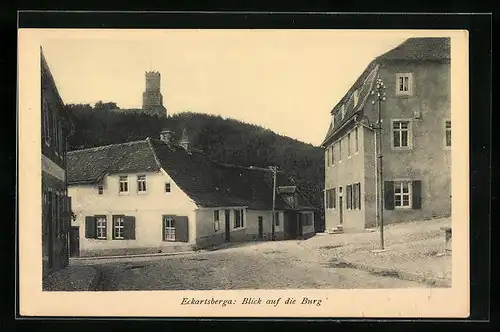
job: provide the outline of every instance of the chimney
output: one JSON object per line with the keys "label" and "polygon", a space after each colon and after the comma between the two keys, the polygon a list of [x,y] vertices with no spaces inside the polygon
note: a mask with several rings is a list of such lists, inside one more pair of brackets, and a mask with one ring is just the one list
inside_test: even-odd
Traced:
{"label": "chimney", "polygon": [[181,141],[180,139],[179,145],[187,151],[190,152],[191,148],[191,144],[187,133],[187,131],[184,127],[182,134]]}
{"label": "chimney", "polygon": [[169,145],[173,144],[172,143],[173,137],[173,131],[166,129],[165,129],[160,132],[160,140]]}

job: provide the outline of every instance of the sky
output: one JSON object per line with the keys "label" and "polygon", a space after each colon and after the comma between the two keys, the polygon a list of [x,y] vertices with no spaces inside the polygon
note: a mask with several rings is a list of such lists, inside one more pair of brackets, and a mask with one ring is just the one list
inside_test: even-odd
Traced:
{"label": "sky", "polygon": [[164,102],[169,114],[190,111],[218,115],[265,127],[279,133],[319,147],[330,124],[330,111],[374,58],[396,46],[413,34],[402,31],[387,32],[375,31],[303,30],[194,30],[124,31],[104,32],[98,30],[91,33],[70,33],[46,40],[41,44],[64,103],[75,103],[116,102],[120,108],[142,108],[142,93],[145,88],[145,71],[153,69],[161,73],[161,90]]}

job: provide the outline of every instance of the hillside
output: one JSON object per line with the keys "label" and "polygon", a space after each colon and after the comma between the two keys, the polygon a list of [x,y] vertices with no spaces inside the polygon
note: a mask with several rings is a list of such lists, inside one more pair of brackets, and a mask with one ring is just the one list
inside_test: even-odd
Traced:
{"label": "hillside", "polygon": [[[143,139],[150,137],[158,137],[161,130],[167,128],[174,131],[176,138],[180,138],[183,128],[187,130],[192,146],[203,151],[211,158],[227,163],[248,166],[267,167],[271,165],[275,165],[292,177],[312,203],[320,209],[317,217],[322,217],[323,205],[322,193],[324,182],[324,166],[322,149],[285,136],[281,136],[265,128],[218,116],[189,112],[176,114],[167,118],[163,118],[130,112],[126,114],[109,110],[105,105],[101,103],[94,108],[89,105],[67,105],[72,116],[75,127],[75,132],[69,139],[69,150]],[[116,104],[111,103],[111,108],[115,108]]]}

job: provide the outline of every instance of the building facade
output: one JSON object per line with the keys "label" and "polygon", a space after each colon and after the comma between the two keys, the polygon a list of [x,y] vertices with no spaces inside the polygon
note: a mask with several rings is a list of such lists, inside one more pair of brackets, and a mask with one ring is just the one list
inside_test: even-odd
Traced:
{"label": "building facade", "polygon": [[213,246],[228,242],[235,242],[272,239],[273,235],[275,239],[306,238],[314,235],[314,208],[296,186],[291,185],[285,174],[278,172],[276,178],[275,218],[273,228],[273,173],[263,169],[222,164],[208,159],[203,153],[192,148],[185,132],[180,142],[173,142],[173,132],[163,131],[159,139],[151,139],[73,151],[69,152],[69,189],[76,218],[72,224],[73,256],[87,256],[184,251]]}
{"label": "building facade", "polygon": [[69,240],[68,236],[71,214],[71,200],[68,196],[66,177],[66,161],[67,137],[71,134],[72,126],[43,53],[41,49],[41,128],[42,190],[42,241],[43,275],[67,266],[69,257]]}
{"label": "building facade", "polygon": [[[382,201],[384,224],[446,216],[451,215],[451,135],[450,38],[410,38],[397,47],[374,59],[332,111],[331,124],[322,146],[325,150],[325,229],[330,230],[341,228],[345,231],[357,231],[377,226],[377,215],[380,209],[378,202]],[[377,146],[376,133],[378,129],[378,101],[373,93],[378,78],[385,84],[385,100],[381,101],[381,147]],[[380,179],[377,163],[378,151],[382,156],[383,179]]]}
{"label": "building facade", "polygon": [[142,111],[147,114],[154,115],[163,116],[167,116],[167,111],[163,104],[163,97],[161,93],[161,74],[156,71],[147,71],[145,74],[145,90],[143,93],[143,102]]}

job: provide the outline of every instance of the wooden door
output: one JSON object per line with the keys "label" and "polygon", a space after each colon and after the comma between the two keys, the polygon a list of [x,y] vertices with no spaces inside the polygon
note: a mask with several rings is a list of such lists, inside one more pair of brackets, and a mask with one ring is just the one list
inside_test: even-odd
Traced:
{"label": "wooden door", "polygon": [[70,230],[70,257],[79,257],[80,253],[79,252],[79,227],[77,226],[72,226]]}
{"label": "wooden door", "polygon": [[298,213],[297,216],[297,237],[302,237],[303,235],[303,215],[302,213]]}
{"label": "wooden door", "polygon": [[260,216],[258,218],[258,235],[259,239],[263,239],[263,218],[264,217]]}
{"label": "wooden door", "polygon": [[340,224],[344,223],[343,222],[343,197],[341,196],[339,196],[339,214]]}
{"label": "wooden door", "polygon": [[55,236],[54,231],[55,226],[54,223],[54,215],[53,211],[54,207],[54,203],[53,199],[54,195],[53,192],[48,192],[47,218],[48,230],[48,269],[52,269],[54,265],[54,250],[55,252],[54,239]]}
{"label": "wooden door", "polygon": [[230,240],[230,210],[225,210],[225,241],[229,242]]}

